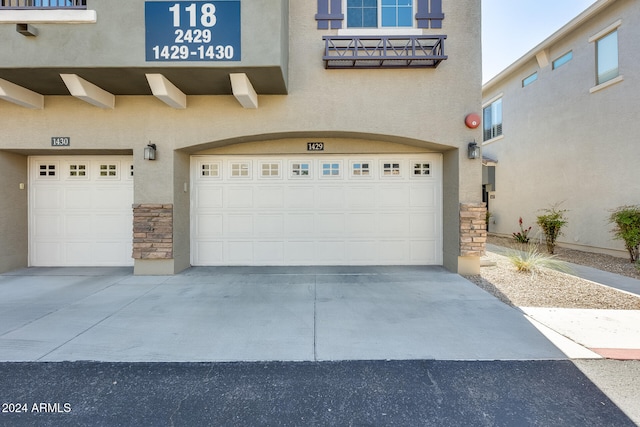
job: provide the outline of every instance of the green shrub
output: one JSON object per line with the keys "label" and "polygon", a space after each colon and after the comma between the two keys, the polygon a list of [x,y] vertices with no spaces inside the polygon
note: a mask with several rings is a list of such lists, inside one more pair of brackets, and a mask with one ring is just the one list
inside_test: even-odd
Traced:
{"label": "green shrub", "polygon": [[537,223],[541,228],[545,236],[547,250],[549,254],[554,254],[556,243],[558,236],[562,235],[561,229],[568,223],[565,217],[566,210],[559,210],[557,205],[555,205],[550,208],[541,210],[546,213],[537,217]]}
{"label": "green shrub", "polygon": [[628,251],[630,255],[630,259],[631,263],[640,261],[640,205],[634,206],[622,206],[613,210],[609,218],[609,222],[616,225],[613,230],[616,239],[624,241],[625,247]]}
{"label": "green shrub", "polygon": [[566,262],[556,259],[554,255],[549,255],[541,253],[538,249],[536,244],[530,244],[522,251],[514,251],[507,253],[507,257],[516,270],[520,272],[528,272],[534,274],[540,272],[542,268],[546,268],[567,273],[572,272],[569,266]]}

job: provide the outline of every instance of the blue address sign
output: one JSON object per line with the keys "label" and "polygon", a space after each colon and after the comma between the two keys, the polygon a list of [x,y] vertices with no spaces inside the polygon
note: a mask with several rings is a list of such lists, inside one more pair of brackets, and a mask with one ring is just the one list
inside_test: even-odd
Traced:
{"label": "blue address sign", "polygon": [[223,1],[150,1],[145,3],[146,51],[146,61],[241,61],[241,33],[240,0],[225,0]]}

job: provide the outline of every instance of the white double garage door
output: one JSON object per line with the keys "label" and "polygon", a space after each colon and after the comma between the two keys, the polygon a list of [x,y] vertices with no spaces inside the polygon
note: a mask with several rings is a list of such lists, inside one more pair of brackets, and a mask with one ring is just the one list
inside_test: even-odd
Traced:
{"label": "white double garage door", "polygon": [[[191,167],[191,263],[198,266],[219,265],[442,265],[442,162],[439,154],[413,155],[347,155],[257,156],[193,156]],[[133,182],[133,160],[131,156],[47,156],[30,158],[29,201],[29,261],[31,266],[131,266]]]}
{"label": "white double garage door", "polygon": [[221,265],[442,265],[442,162],[440,154],[383,155],[316,155],[295,156],[193,156],[191,164],[191,264],[198,266]]}

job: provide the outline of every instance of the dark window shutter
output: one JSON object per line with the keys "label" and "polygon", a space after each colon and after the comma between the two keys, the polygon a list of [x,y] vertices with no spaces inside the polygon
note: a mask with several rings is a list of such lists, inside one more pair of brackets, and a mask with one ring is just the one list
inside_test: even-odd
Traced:
{"label": "dark window shutter", "polygon": [[416,19],[418,23],[418,28],[442,28],[442,20],[444,20],[444,14],[442,11],[442,0],[418,0]]}
{"label": "dark window shutter", "polygon": [[319,0],[317,1],[318,11],[315,17],[317,21],[317,29],[329,29],[329,23],[331,28],[332,29],[338,29],[342,28],[342,23],[344,19],[344,15],[342,13],[342,0]]}

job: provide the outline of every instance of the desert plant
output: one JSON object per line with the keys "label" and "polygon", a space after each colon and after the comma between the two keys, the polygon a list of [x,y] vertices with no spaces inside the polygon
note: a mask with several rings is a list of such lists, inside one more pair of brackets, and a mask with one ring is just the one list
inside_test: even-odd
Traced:
{"label": "desert plant", "polygon": [[545,268],[568,273],[572,270],[566,262],[556,259],[554,255],[548,255],[540,252],[536,244],[528,244],[523,251],[512,251],[507,253],[507,257],[516,270],[520,272],[526,272],[534,274],[540,272],[542,268]]}
{"label": "desert plant", "polygon": [[530,239],[528,236],[529,232],[530,232],[532,228],[530,225],[526,230],[523,226],[523,220],[521,216],[519,219],[520,232],[515,233],[517,232],[512,233],[514,238],[518,243],[525,244],[529,243]]}
{"label": "desert plant", "polygon": [[486,227],[487,232],[489,229],[490,218],[494,215],[489,211],[487,210],[485,215]]}
{"label": "desert plant", "polygon": [[537,216],[537,222],[545,236],[547,250],[549,254],[554,254],[556,243],[558,236],[562,235],[561,229],[567,224],[567,220],[565,216],[566,210],[562,210],[558,209],[558,205],[555,205],[550,208],[541,210],[546,213],[545,214]]}
{"label": "desert plant", "polygon": [[625,244],[625,248],[629,251],[630,259],[631,263],[640,261],[640,205],[632,206],[627,205],[619,207],[613,210],[609,218],[609,222],[616,225],[613,230],[616,239],[623,240]]}

